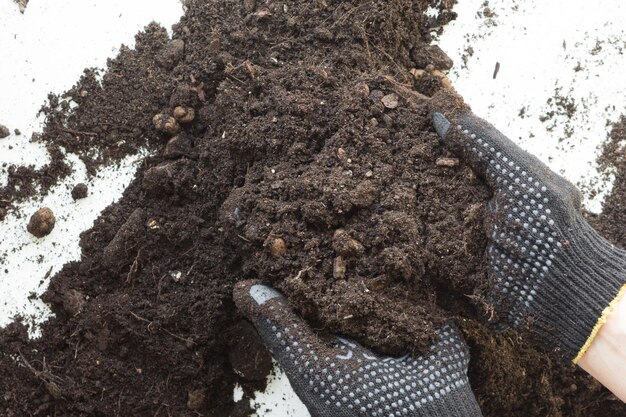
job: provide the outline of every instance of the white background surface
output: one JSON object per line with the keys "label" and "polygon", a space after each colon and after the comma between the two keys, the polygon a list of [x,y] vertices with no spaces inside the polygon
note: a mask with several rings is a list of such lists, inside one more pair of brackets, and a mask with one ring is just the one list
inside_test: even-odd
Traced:
{"label": "white background surface", "polygon": [[[456,8],[460,19],[449,24],[438,42],[456,63],[450,75],[453,84],[479,115],[483,116],[589,193],[591,189],[610,190],[611,181],[601,180],[595,165],[598,145],[606,139],[610,123],[624,113],[626,100],[626,72],[623,16],[626,10],[621,0],[605,0],[600,4],[584,0],[522,1],[498,0],[488,3],[496,17],[486,18],[482,15],[484,0],[460,0]],[[179,0],[90,0],[31,0],[23,16],[13,0],[0,0],[0,122],[11,129],[19,128],[24,135],[0,139],[0,185],[6,180],[4,163],[42,166],[49,160],[44,148],[28,141],[32,132],[42,128],[36,114],[50,91],[59,93],[73,86],[85,67],[104,67],[107,57],[114,57],[121,43],[132,45],[134,34],[153,19],[169,29],[183,13]],[[128,158],[117,167],[104,168],[95,178],[87,179],[83,165],[72,156],[75,174],[44,198],[22,204],[0,224],[0,325],[6,325],[16,313],[33,316],[33,323],[41,322],[49,312],[41,302],[26,299],[32,291],[41,295],[49,283],[43,278],[50,269],[56,273],[66,261],[79,259],[78,234],[92,225],[101,210],[119,197],[135,173],[134,157]],[[259,415],[267,417],[309,415],[279,371],[265,394],[257,396]],[[36,208],[50,206],[57,216],[57,225],[50,235],[42,239],[33,238],[25,229],[28,218]],[[560,114],[543,123],[539,118],[554,108],[546,103],[560,89],[561,95],[573,99],[578,107],[572,120]],[[73,185],[79,182],[88,182],[91,195],[85,200],[73,202],[69,193]],[[587,207],[597,212],[601,206],[601,197],[587,201]],[[463,58],[469,45],[475,52],[463,64]],[[501,67],[496,81],[492,77],[496,61]],[[527,118],[517,117],[523,107]],[[574,71],[580,62],[582,71]]]}

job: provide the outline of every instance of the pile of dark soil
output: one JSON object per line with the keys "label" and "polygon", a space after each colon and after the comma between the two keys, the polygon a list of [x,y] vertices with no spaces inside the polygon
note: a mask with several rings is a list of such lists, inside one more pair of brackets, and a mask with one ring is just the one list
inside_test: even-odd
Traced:
{"label": "pile of dark soil", "polygon": [[[484,324],[484,311],[477,289],[484,280],[483,208],[491,193],[471,171],[441,147],[430,123],[430,95],[446,101],[442,73],[451,64],[443,52],[428,45],[430,31],[454,17],[449,2],[436,2],[443,10],[438,21],[423,17],[429,0],[191,1],[170,42],[164,29],[154,25],[138,36],[135,50],[125,49],[111,63],[101,83],[90,70],[67,95],[51,98],[43,139],[57,155],[43,171],[16,170],[4,195],[14,199],[27,197],[31,181],[48,186],[68,173],[60,146],[80,155],[91,170],[147,146],[154,154],[142,160],[137,176],[118,203],[110,206],[81,238],[82,260],[68,265],[54,277],[44,298],[57,316],[44,325],[42,339],[28,342],[24,326],[17,322],[0,332],[0,413],[9,416],[138,416],[247,415],[247,399],[233,405],[233,384],[242,384],[248,396],[262,385],[272,363],[253,330],[237,313],[230,295],[235,281],[256,277],[282,290],[316,329],[349,336],[384,353],[420,352],[444,320],[453,317],[464,330],[472,350],[471,381],[486,416],[626,416],[623,406],[589,378],[529,347],[515,334],[494,335]],[[70,100],[80,105],[70,112]]]}

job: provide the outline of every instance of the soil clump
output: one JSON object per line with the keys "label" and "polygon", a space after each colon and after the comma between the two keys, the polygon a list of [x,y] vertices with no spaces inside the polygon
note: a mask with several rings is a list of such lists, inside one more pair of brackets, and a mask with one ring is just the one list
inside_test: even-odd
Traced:
{"label": "soil clump", "polygon": [[[440,72],[452,64],[440,48],[430,47],[430,32],[454,17],[450,2],[435,2],[444,9],[437,19],[423,17],[429,0],[305,1],[190,1],[171,41],[164,29],[152,24],[137,36],[136,49],[123,48],[100,82],[95,71],[88,71],[76,86],[62,96],[51,96],[43,136],[53,156],[51,164],[40,171],[15,169],[0,197],[23,198],[40,186],[44,191],[70,171],[60,147],[80,155],[92,174],[100,166],[148,147],[153,155],[143,158],[137,175],[119,202],[106,208],[93,227],[81,235],[82,259],[66,265],[53,279],[42,299],[51,305],[56,316],[43,326],[43,338],[28,342],[25,325],[17,321],[0,332],[0,413],[9,416],[38,415],[89,416],[243,416],[249,413],[249,396],[261,386],[271,363],[251,326],[241,319],[232,302],[232,287],[237,280],[257,278],[283,291],[314,328],[350,337],[383,353],[422,352],[444,321],[453,317],[462,328],[471,347],[471,382],[486,416],[626,416],[623,405],[587,377],[529,347],[514,333],[496,334],[487,328],[478,289],[485,280],[483,214],[490,192],[471,170],[442,147],[430,123],[430,96],[446,99],[447,78]],[[235,383],[244,387],[245,398],[235,405],[231,394]]]}

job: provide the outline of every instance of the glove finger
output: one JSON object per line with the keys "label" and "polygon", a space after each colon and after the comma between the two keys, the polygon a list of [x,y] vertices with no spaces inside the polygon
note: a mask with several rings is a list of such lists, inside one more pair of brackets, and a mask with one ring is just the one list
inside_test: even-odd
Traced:
{"label": "glove finger", "polygon": [[463,112],[450,119],[440,113],[433,113],[433,123],[437,132],[445,144],[454,152],[460,155],[473,169],[487,181],[492,188],[497,189],[514,184],[527,181],[528,177],[543,178],[550,180],[557,176],[548,167],[535,157],[523,150],[493,126],[484,120],[479,118],[470,112]]}
{"label": "glove finger", "polygon": [[329,349],[300,317],[292,310],[284,296],[273,288],[253,282],[246,281],[236,285],[234,291],[234,300],[239,310],[254,324],[262,339],[282,367],[288,364],[292,364],[305,356],[309,357],[313,360],[319,360],[318,353]]}

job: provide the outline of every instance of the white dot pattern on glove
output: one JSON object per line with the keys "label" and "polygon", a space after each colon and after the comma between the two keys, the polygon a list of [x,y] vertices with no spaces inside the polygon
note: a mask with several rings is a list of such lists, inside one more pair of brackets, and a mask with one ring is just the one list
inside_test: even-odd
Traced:
{"label": "white dot pattern on glove", "polygon": [[509,323],[519,327],[531,311],[537,299],[537,294],[549,274],[562,246],[562,238],[550,208],[552,203],[549,191],[550,185],[533,175],[526,165],[518,163],[520,157],[508,154],[506,150],[491,142],[487,136],[483,136],[460,123],[456,128],[459,141],[469,153],[469,157],[479,161],[484,165],[485,174],[497,191],[489,209],[495,218],[491,232],[488,254],[496,279],[493,290],[495,303],[506,301],[509,308]]}
{"label": "white dot pattern on glove", "polygon": [[411,416],[416,411],[444,397],[468,384],[467,373],[469,355],[462,337],[456,328],[447,326],[438,332],[439,342],[431,348],[432,353],[427,356],[415,358],[408,355],[398,358],[379,357],[356,343],[347,339],[337,338],[337,343],[326,352],[316,350],[317,343],[302,342],[306,337],[305,332],[295,323],[279,326],[274,323],[281,322],[280,315],[265,319],[266,328],[272,332],[270,336],[275,340],[268,345],[281,364],[286,364],[285,369],[293,382],[309,389],[325,407],[335,407],[339,410],[349,410],[358,416],[387,417]]}

